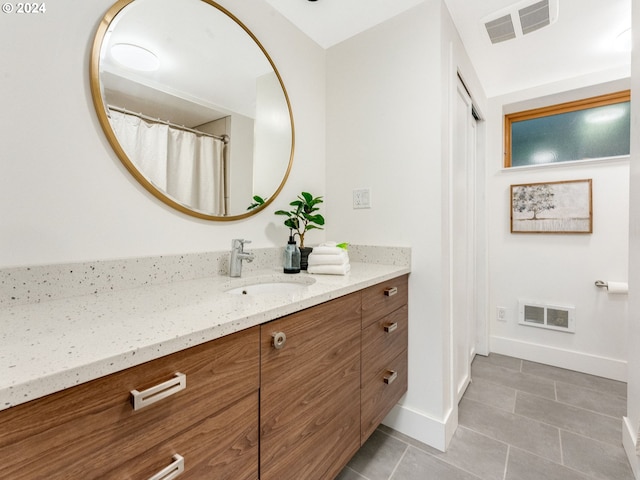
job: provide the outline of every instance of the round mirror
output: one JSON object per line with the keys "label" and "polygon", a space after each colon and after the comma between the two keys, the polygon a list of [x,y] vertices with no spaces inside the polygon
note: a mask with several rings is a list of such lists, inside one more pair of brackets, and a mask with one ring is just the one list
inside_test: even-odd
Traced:
{"label": "round mirror", "polygon": [[127,168],[141,184],[162,201],[187,214],[211,220],[235,220],[255,213],[270,203],[281,190],[288,176],[293,158],[294,130],[290,103],[282,80],[272,60],[254,35],[230,12],[210,0],[119,0],[105,15],[96,33],[91,60],[91,88],[95,107],[101,124],[112,147]]}

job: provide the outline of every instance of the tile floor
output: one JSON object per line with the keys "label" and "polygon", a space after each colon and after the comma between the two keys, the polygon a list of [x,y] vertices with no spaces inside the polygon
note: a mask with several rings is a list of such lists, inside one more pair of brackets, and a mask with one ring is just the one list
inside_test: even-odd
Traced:
{"label": "tile floor", "polygon": [[376,431],[335,480],[634,480],[621,442],[622,418],[626,411],[626,384],[611,380],[495,354],[488,357],[477,356],[472,365],[472,382],[460,403],[459,426],[447,452],[443,453],[383,426]]}

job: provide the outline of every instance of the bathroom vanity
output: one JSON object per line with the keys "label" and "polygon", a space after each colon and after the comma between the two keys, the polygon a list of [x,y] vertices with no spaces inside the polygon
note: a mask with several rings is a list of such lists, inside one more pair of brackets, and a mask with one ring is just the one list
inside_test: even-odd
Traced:
{"label": "bathroom vanity", "polygon": [[[167,344],[145,341],[124,357],[133,365],[122,370],[113,357],[85,356],[85,364],[67,368],[56,367],[46,375],[9,386],[1,384],[0,441],[0,478],[23,479],[43,478],[158,479],[180,478],[253,479],[333,479],[407,390],[407,338],[408,266],[372,265],[354,263],[349,277],[316,276],[300,293],[281,295],[232,295],[224,291],[242,282],[266,281],[264,272],[232,282],[227,278],[193,280],[172,285],[172,292],[182,288],[192,293],[183,300],[172,300],[171,309],[187,325],[192,315],[208,318],[206,329],[196,319],[177,344],[166,328],[177,320],[166,308],[163,317],[140,310],[142,304],[167,291],[167,284],[113,293],[0,309],[1,320],[47,311],[55,324],[57,307],[66,316],[71,303],[95,314],[119,297],[131,295],[129,307],[119,306],[114,314],[137,312],[142,326],[151,315]],[[74,386],[65,385],[73,375],[84,375],[93,370],[93,378]],[[28,378],[29,365],[0,365],[8,369],[22,369]],[[218,292],[205,301],[198,289],[211,290]],[[180,342],[195,344],[181,349]],[[299,278],[307,282],[313,276],[305,275]],[[109,337],[98,339],[108,345]],[[24,400],[15,399],[17,391]]]}

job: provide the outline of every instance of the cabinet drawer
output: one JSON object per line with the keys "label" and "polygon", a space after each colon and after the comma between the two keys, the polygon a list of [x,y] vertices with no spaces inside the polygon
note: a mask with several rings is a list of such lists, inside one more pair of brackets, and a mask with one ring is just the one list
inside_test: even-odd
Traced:
{"label": "cabinet drawer", "polygon": [[175,453],[184,458],[184,472],[179,476],[180,480],[199,480],[206,479],[227,480],[258,480],[258,392],[256,391],[238,402],[197,424],[175,437],[153,448],[141,455],[123,464],[101,477],[105,480],[139,479],[146,480],[173,463]]}
{"label": "cabinet drawer", "polygon": [[[0,455],[3,459],[0,477],[16,479],[51,478],[103,478],[113,467],[114,459],[122,463],[179,434],[192,425],[226,408],[259,388],[259,328],[257,327],[195,347],[0,412],[0,423],[3,427],[0,439]],[[144,390],[170,379],[177,371],[186,375],[186,389],[135,412],[130,401],[130,390]]]}
{"label": "cabinet drawer", "polygon": [[408,276],[405,275],[370,287],[362,291],[362,326],[365,328],[372,323],[385,316],[402,306],[407,304],[408,300]]}
{"label": "cabinet drawer", "polygon": [[[407,352],[406,350],[390,361],[384,368],[377,372],[373,379],[366,384],[362,384],[361,397],[361,445],[365,442],[407,390],[408,382],[408,363]],[[392,376],[393,371],[396,375]]]}
{"label": "cabinet drawer", "polygon": [[405,305],[367,327],[362,332],[362,384],[366,385],[371,381],[396,357],[403,351],[407,349],[408,337],[408,307]]}

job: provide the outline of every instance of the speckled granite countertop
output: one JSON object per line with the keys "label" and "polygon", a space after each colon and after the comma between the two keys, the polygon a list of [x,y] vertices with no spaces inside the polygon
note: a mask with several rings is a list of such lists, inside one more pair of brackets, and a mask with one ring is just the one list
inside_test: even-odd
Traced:
{"label": "speckled granite countertop", "polygon": [[[0,410],[208,341],[254,326],[396,277],[410,272],[409,266],[353,262],[350,274],[344,276],[322,275],[283,275],[280,269],[266,268],[243,272],[243,278],[235,279],[220,275],[155,285],[138,286],[117,291],[98,293],[4,307],[0,312]],[[312,284],[295,294],[243,295],[228,294],[225,290],[238,286],[267,281],[295,281],[314,280]]]}

